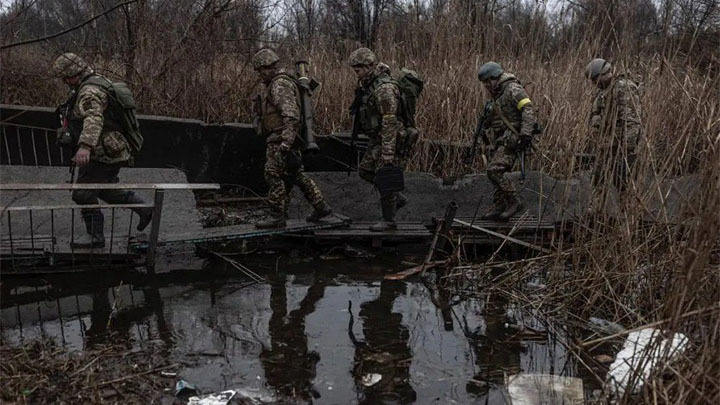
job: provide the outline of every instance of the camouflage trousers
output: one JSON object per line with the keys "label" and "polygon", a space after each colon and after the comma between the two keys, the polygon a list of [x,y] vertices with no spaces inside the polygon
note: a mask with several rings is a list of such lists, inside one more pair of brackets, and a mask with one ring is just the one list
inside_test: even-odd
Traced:
{"label": "camouflage trousers", "polygon": [[624,191],[626,189],[631,177],[636,156],[634,149],[624,152],[619,148],[607,148],[598,153],[593,172],[592,184],[596,188],[611,181],[614,186],[620,191]]}
{"label": "camouflage trousers", "polygon": [[[372,138],[369,141],[367,149],[359,165],[359,176],[363,179],[371,184],[375,184],[375,172],[384,165],[382,157],[382,144],[376,140]],[[404,166],[404,160],[396,154],[393,160],[393,164],[397,165]],[[381,196],[381,199],[394,198],[396,193],[390,196]]]}
{"label": "camouflage trousers", "polygon": [[512,183],[505,175],[512,170],[516,157],[515,152],[503,145],[498,145],[487,167],[487,174],[488,178],[493,184],[495,188],[493,198],[494,203],[497,205],[503,204],[508,201],[511,201],[517,198],[517,193]]}
{"label": "camouflage trousers", "polygon": [[[290,200],[290,194],[293,186],[297,184],[307,201],[315,208],[320,208],[324,201],[322,193],[313,180],[305,175],[301,164],[294,168],[288,168],[288,156],[280,150],[280,143],[269,143],[266,149],[266,161],[264,169],[264,178],[269,188],[267,201],[273,210],[282,215],[287,215],[287,211]],[[290,152],[297,160],[301,162],[302,157],[299,151],[293,150]]]}

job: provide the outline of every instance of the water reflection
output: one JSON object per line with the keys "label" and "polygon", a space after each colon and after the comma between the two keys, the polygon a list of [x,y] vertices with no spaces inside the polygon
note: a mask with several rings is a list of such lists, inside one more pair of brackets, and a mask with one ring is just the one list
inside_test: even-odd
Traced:
{"label": "water reflection", "polygon": [[269,322],[270,347],[264,347],[260,356],[267,384],[274,388],[280,395],[302,400],[309,400],[321,396],[313,386],[313,381],[316,376],[316,367],[321,357],[317,352],[309,350],[305,324],[306,317],[315,311],[315,307],[318,301],[323,298],[327,281],[323,275],[316,275],[299,307],[288,314],[286,275],[274,274],[270,279],[271,286],[270,305],[272,312]]}
{"label": "water reflection", "polygon": [[355,347],[353,373],[361,404],[407,404],[415,401],[417,395],[410,383],[410,369],[412,354],[409,345],[410,331],[402,324],[403,314],[392,311],[396,298],[405,292],[406,284],[401,282],[384,280],[380,286],[380,294],[376,299],[361,304],[359,314],[362,321],[364,340],[359,341],[352,332],[352,324],[349,328],[350,337]]}

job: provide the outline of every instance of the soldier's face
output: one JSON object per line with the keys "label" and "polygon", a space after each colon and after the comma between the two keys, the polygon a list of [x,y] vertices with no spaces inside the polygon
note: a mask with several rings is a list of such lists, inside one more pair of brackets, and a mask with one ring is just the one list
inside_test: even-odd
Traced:
{"label": "soldier's face", "polygon": [[353,66],[352,68],[358,79],[362,79],[367,76],[371,69],[369,66]]}
{"label": "soldier's face", "polygon": [[274,66],[266,66],[264,67],[260,67],[257,71],[263,81],[267,82],[268,81],[274,76],[275,70]]}
{"label": "soldier's face", "polygon": [[499,81],[498,79],[490,79],[482,82],[485,88],[488,92],[493,93],[496,89],[497,85]]}
{"label": "soldier's face", "polygon": [[594,81],[599,88],[603,89],[608,87],[611,81],[612,77],[612,72],[610,71],[606,73],[601,75]]}
{"label": "soldier's face", "polygon": [[80,80],[79,74],[78,76],[69,77],[65,77],[62,79],[65,84],[71,87],[76,86],[79,84]]}

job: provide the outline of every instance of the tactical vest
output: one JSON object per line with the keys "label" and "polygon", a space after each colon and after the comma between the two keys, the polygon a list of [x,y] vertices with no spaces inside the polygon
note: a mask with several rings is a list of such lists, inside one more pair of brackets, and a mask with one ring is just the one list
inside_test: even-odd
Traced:
{"label": "tactical vest", "polygon": [[361,99],[361,103],[358,112],[358,118],[360,127],[365,135],[369,136],[378,134],[381,130],[382,118],[374,93],[376,89],[385,84],[390,83],[397,86],[397,82],[387,73],[383,73],[376,77],[364,92]]}
{"label": "tactical vest", "polygon": [[499,96],[493,100],[493,116],[490,124],[496,139],[504,134],[505,130],[509,129],[498,113],[494,111],[500,108],[505,118],[513,125],[512,132],[519,132],[522,120],[522,111],[517,109],[517,104],[510,93],[511,92],[506,91],[508,85],[512,83],[516,83],[520,85],[520,82],[515,79],[506,79],[501,85],[501,91]]}
{"label": "tactical vest", "polygon": [[[109,95],[111,90],[112,82],[102,77],[93,74],[83,80],[78,87],[77,91],[73,97],[71,104],[74,111],[78,96],[82,88],[88,85],[94,85],[102,89],[105,94]],[[121,124],[115,119],[110,110],[110,108],[105,108],[103,112],[103,124],[102,133],[113,131],[123,132]],[[80,137],[83,127],[84,118],[71,114],[69,125],[70,132],[76,142]],[[108,106],[111,104],[109,99],[108,101]]]}
{"label": "tactical vest", "polygon": [[270,82],[267,86],[267,91],[263,92],[261,103],[261,121],[264,132],[270,134],[283,128],[284,124],[283,118],[280,110],[270,101],[270,90],[274,82],[283,78],[292,82],[295,90],[296,100],[299,98],[299,93],[297,87],[296,79],[289,74],[284,72],[278,74],[272,78]]}

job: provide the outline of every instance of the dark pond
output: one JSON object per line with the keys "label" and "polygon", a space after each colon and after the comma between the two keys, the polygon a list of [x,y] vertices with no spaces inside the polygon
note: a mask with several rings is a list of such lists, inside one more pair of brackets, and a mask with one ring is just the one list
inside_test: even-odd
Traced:
{"label": "dark pond", "polygon": [[110,340],[124,342],[132,348],[158,347],[171,361],[183,364],[178,375],[208,393],[237,388],[242,395],[260,400],[318,404],[381,403],[477,403],[506,404],[506,392],[502,389],[505,376],[523,372],[583,377],[572,355],[568,354],[557,336],[529,338],[506,326],[508,304],[495,296],[460,301],[447,297],[454,304],[449,309],[439,310],[421,281],[388,281],[381,278],[385,273],[402,269],[399,259],[313,261],[289,265],[267,261],[248,265],[267,278],[267,283],[249,283],[244,276],[219,263],[210,264],[203,272],[175,273],[161,276],[153,283],[136,276],[65,276],[42,280],[3,280],[1,343],[19,343],[44,334],[77,351]]}

